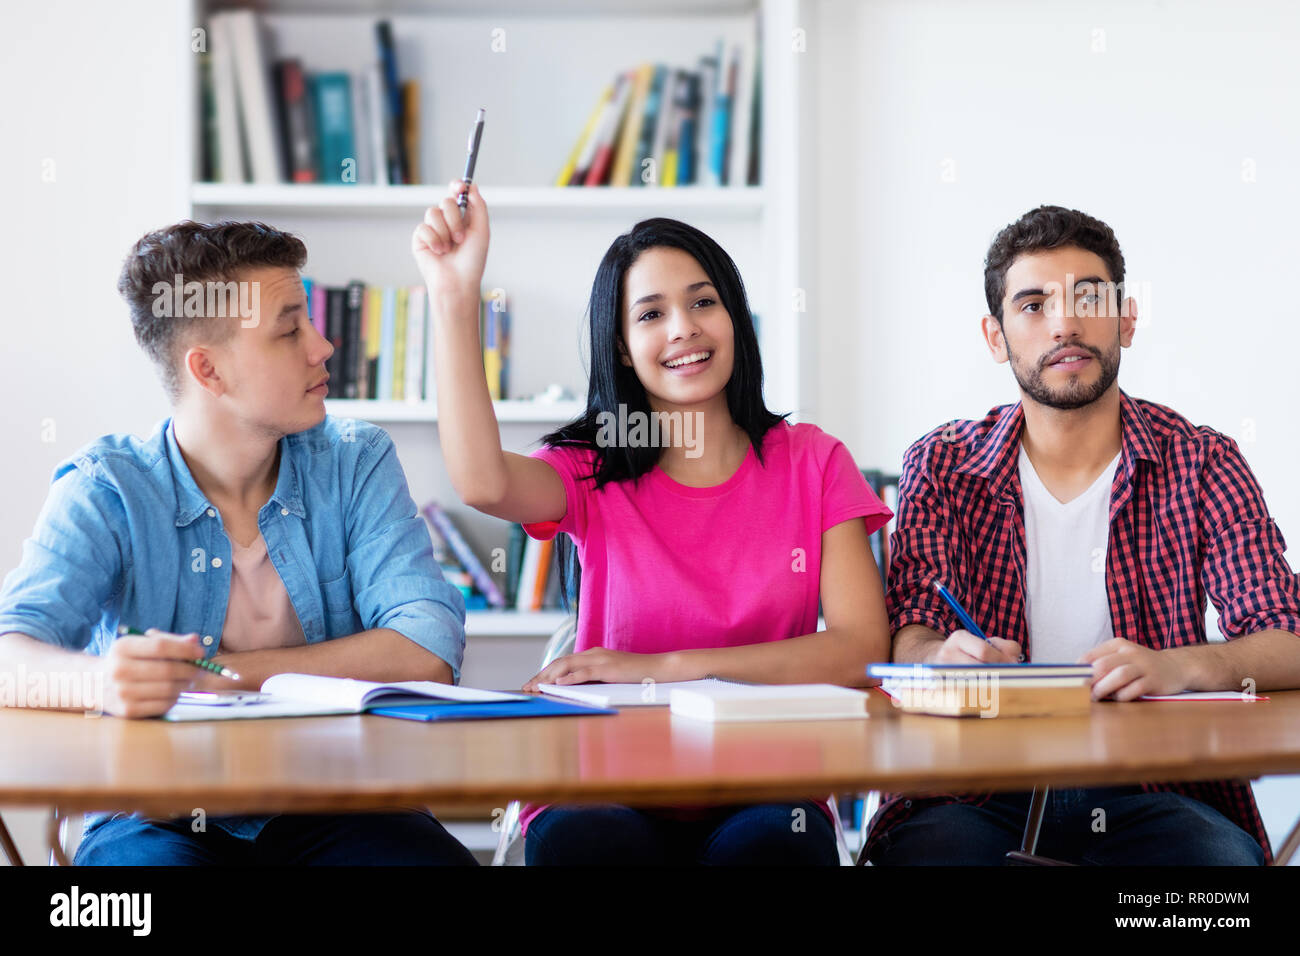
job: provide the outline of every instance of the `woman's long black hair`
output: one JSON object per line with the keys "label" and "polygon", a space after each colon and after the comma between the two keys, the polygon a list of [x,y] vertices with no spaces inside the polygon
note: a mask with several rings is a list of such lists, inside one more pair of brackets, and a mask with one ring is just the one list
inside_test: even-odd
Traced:
{"label": "woman's long black hair", "polygon": [[[593,450],[595,457],[591,476],[598,489],[611,481],[636,480],[655,468],[663,448],[645,445],[630,447],[597,443],[602,413],[609,413],[617,420],[620,404],[632,412],[652,413],[647,394],[634,368],[621,362],[623,296],[627,271],[645,250],[657,247],[677,248],[692,256],[703,268],[732,320],[734,347],[733,371],[726,387],[727,405],[733,421],[747,433],[758,460],[762,463],[762,441],[768,430],[786,418],[767,409],[762,396],[763,373],[757,339],[741,275],[730,256],[708,235],[685,223],[670,218],[653,218],[642,221],[615,240],[602,259],[594,280],[588,308],[591,364],[586,410],[577,418],[541,439],[547,446],[576,446]],[[564,539],[557,545],[562,591],[567,607],[571,593],[576,604],[578,570],[573,542]]]}

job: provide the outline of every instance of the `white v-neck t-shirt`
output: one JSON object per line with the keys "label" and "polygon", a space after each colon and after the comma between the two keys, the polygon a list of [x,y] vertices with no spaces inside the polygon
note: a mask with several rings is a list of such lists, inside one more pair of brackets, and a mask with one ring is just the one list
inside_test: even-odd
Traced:
{"label": "white v-neck t-shirt", "polygon": [[1112,484],[1120,458],[1118,454],[1087,490],[1066,504],[1057,500],[1041,481],[1022,445],[1019,451],[1019,477],[1022,490],[1026,543],[1026,619],[1030,641],[1030,659],[1036,663],[1073,663],[1088,650],[1113,637],[1105,571],[1109,537],[1109,513]]}

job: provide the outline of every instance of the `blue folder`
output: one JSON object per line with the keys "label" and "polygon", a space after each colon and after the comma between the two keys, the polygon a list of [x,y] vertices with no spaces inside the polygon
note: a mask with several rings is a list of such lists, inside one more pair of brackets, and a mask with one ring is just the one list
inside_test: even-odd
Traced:
{"label": "blue folder", "polygon": [[439,721],[533,717],[607,715],[616,714],[617,710],[593,707],[557,701],[541,697],[535,697],[528,700],[480,703],[464,703],[452,701],[378,707],[367,711],[372,714],[428,722]]}

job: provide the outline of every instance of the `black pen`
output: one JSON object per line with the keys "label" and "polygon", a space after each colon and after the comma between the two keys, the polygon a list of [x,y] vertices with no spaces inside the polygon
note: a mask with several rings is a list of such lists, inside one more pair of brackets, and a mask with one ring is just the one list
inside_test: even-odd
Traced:
{"label": "black pen", "polygon": [[457,204],[462,211],[462,217],[467,209],[467,199],[469,187],[473,177],[485,119],[485,109],[480,107],[477,113],[475,125],[469,137],[467,145],[467,157],[464,176],[462,177],[464,188],[458,197]]}

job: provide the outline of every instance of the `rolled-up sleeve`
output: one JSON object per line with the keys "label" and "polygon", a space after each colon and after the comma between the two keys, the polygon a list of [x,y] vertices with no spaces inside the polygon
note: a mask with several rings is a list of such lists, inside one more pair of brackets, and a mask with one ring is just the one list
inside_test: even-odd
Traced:
{"label": "rolled-up sleeve", "polygon": [[431,539],[424,521],[418,514],[390,436],[380,430],[365,443],[357,462],[353,491],[347,513],[347,563],[353,584],[355,607],[365,629],[386,628],[395,630],[446,662],[452,669],[455,681],[459,681],[465,643],[465,608],[461,592],[444,579],[434,557]]}
{"label": "rolled-up sleeve", "polygon": [[899,503],[895,530],[891,536],[886,602],[891,631],[894,635],[905,626],[919,624],[946,636],[958,626],[951,612],[931,588],[935,580],[958,586],[966,579],[959,555],[954,554],[949,542],[952,522],[948,507],[928,476],[929,446],[924,439],[911,447],[905,457],[899,484]]}
{"label": "rolled-up sleeve", "polygon": [[7,575],[0,590],[0,633],[16,632],[71,650],[86,650],[103,610],[121,588],[124,570],[130,559],[130,548],[121,531],[127,526],[121,500],[115,487],[76,467],[62,466],[56,474],[31,536],[24,542],[20,565]]}
{"label": "rolled-up sleeve", "polygon": [[1300,634],[1300,578],[1292,571],[1284,555],[1286,547],[1282,534],[1269,514],[1260,487],[1235,442],[1223,436],[1208,459],[1202,479],[1202,529],[1206,544],[1202,579],[1207,595],[1220,613],[1219,627],[1227,639],[1274,628]]}

